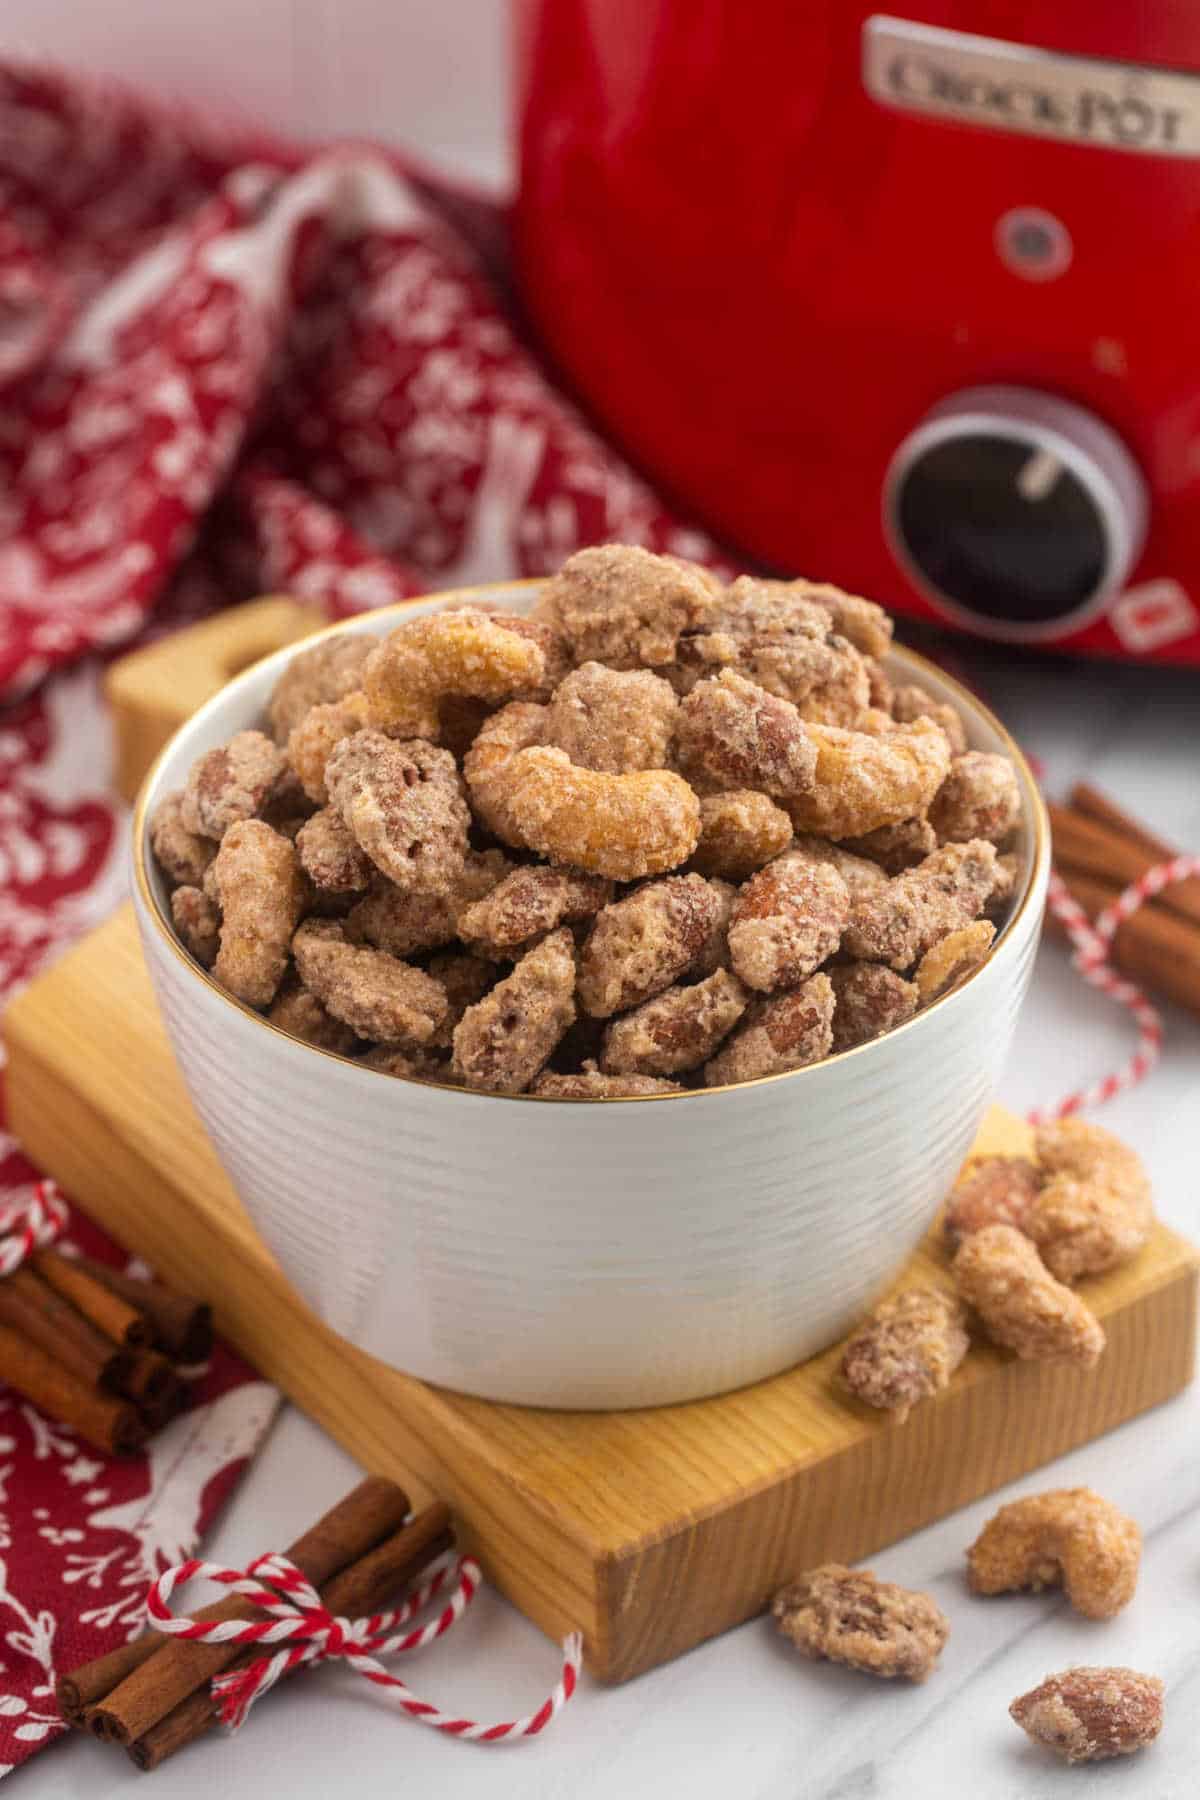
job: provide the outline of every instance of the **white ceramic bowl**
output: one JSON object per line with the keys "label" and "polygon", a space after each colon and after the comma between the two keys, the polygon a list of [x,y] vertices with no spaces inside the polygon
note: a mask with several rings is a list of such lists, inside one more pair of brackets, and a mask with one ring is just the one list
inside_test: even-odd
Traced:
{"label": "white ceramic bowl", "polygon": [[[178,1061],[207,1132],[262,1235],[305,1299],[330,1326],[387,1363],[436,1383],[496,1400],[562,1407],[626,1407],[686,1400],[754,1382],[815,1353],[845,1332],[897,1272],[925,1230],[970,1145],[1000,1071],[1033,962],[1047,881],[1050,837],[1036,785],[1015,744],[967,692],[924,661],[896,650],[892,669],[957,704],[976,748],[1004,750],[1016,765],[1024,803],[1021,880],[1011,916],[985,965],[960,987],[890,1035],[810,1068],[729,1088],[639,1099],[584,1102],[492,1096],[389,1077],[290,1038],[220,989],[177,943],[147,841],[147,817],[200,753],[257,721],[293,646],[241,674],[175,734],[142,788],[133,833],[136,908],[148,963]],[[381,636],[404,614],[434,609],[445,595],[361,617],[339,628]],[[472,590],[521,609],[531,604],[536,583]]]}

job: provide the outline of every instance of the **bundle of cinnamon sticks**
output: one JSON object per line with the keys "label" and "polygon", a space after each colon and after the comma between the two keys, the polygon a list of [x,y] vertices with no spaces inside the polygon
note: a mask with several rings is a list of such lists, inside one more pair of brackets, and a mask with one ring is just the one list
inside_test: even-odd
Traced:
{"label": "bundle of cinnamon sticks", "polygon": [[[1072,789],[1069,806],[1049,804],[1055,866],[1072,895],[1092,920],[1151,867],[1180,853],[1090,784],[1079,783]],[[1113,960],[1124,973],[1194,1012],[1200,1013],[1200,879],[1191,879],[1171,885],[1120,926],[1113,942]]]}
{"label": "bundle of cinnamon sticks", "polygon": [[[234,1644],[203,1644],[149,1630],[129,1644],[58,1679],[57,1700],[65,1723],[121,1746],[139,1769],[150,1771],[210,1730],[218,1718],[210,1684],[217,1673],[246,1665],[264,1652]],[[375,1613],[406,1591],[423,1571],[454,1543],[449,1512],[439,1501],[410,1519],[409,1497],[394,1482],[370,1476],[290,1546],[285,1553],[317,1589],[324,1606],[336,1616],[353,1618]],[[262,1619],[249,1602],[232,1596],[194,1614],[205,1622]]]}
{"label": "bundle of cinnamon sticks", "polygon": [[212,1348],[212,1313],[207,1305],[154,1282],[135,1280],[89,1257],[68,1257],[51,1248],[36,1250],[22,1266],[0,1280],[0,1379],[56,1420],[71,1427],[106,1454],[131,1455],[183,1408],[186,1392],[180,1371],[206,1360]]}

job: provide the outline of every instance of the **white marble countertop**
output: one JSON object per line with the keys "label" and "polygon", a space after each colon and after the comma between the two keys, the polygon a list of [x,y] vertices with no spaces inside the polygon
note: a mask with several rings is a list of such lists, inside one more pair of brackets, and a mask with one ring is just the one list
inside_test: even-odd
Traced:
{"label": "white marble countertop", "polygon": [[[896,1687],[797,1659],[759,1619],[624,1687],[606,1690],[584,1678],[578,1697],[539,1743],[490,1749],[444,1741],[405,1719],[348,1674],[326,1671],[274,1694],[240,1737],[215,1737],[154,1775],[159,1800],[206,1800],[210,1793],[288,1792],[296,1800],[324,1800],[337,1790],[475,1800],[657,1800],[680,1793],[702,1800],[908,1800],[970,1793],[971,1800],[1054,1800],[1080,1790],[1170,1800],[1194,1796],[1200,1737],[1200,1388],[872,1559],[879,1573],[934,1594],[953,1626],[940,1670],[921,1688]],[[1084,773],[1181,844],[1200,844],[1200,677],[1028,661],[998,653],[980,659],[980,681],[1021,740],[1044,759],[1051,793]],[[962,1553],[1002,1497],[1073,1482],[1090,1484],[1136,1516],[1147,1538],[1137,1598],[1115,1621],[1099,1626],[1072,1615],[1057,1594],[980,1602],[965,1591]],[[1032,1746],[1007,1718],[1007,1703],[1051,1671],[1082,1662],[1127,1663],[1167,1681],[1167,1724],[1159,1744],[1139,1758],[1079,1772],[1059,1765]],[[1131,1037],[1123,1015],[1074,977],[1061,947],[1046,946],[999,1096],[1018,1111],[1048,1100],[1127,1054]],[[486,1593],[452,1638],[411,1660],[404,1673],[421,1695],[484,1719],[516,1716],[548,1691],[558,1669],[555,1648],[498,1596]],[[238,1560],[285,1541],[354,1481],[350,1460],[302,1416],[288,1408],[211,1541],[215,1554]],[[1166,1221],[1200,1238],[1195,1136],[1200,1084],[1200,1022],[1170,1014],[1165,1062],[1146,1086],[1120,1098],[1102,1116],[1146,1157]],[[16,1777],[27,1800],[114,1795],[135,1778],[123,1757],[78,1738],[54,1747]]]}

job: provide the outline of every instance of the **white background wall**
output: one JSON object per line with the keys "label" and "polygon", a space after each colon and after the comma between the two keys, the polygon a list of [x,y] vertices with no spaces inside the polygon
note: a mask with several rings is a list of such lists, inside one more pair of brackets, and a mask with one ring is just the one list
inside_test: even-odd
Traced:
{"label": "white background wall", "polygon": [[297,135],[323,137],[345,131],[409,146],[461,175],[500,185],[508,179],[507,118],[508,0],[0,0],[0,54],[18,52],[109,74],[203,106],[241,115]]}

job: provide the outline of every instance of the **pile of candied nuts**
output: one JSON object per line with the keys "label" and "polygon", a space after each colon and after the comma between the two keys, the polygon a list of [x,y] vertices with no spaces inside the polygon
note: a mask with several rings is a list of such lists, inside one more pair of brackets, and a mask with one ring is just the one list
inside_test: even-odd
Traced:
{"label": "pile of candied nuts", "polygon": [[409,619],[382,641],[345,633],[294,656],[270,698],[266,724],[202,755],[150,821],[179,939],[228,990],[288,1032],[386,1073],[498,1092],[579,1099],[664,1094],[784,1073],[872,1039],[913,1017],[983,962],[1016,884],[1020,789],[1006,757],[970,750],[956,709],[884,673],[892,623],[880,607],[827,586],[742,577],[727,586],[696,564],[615,544],[578,552],[546,583],[528,617],[472,603]]}

